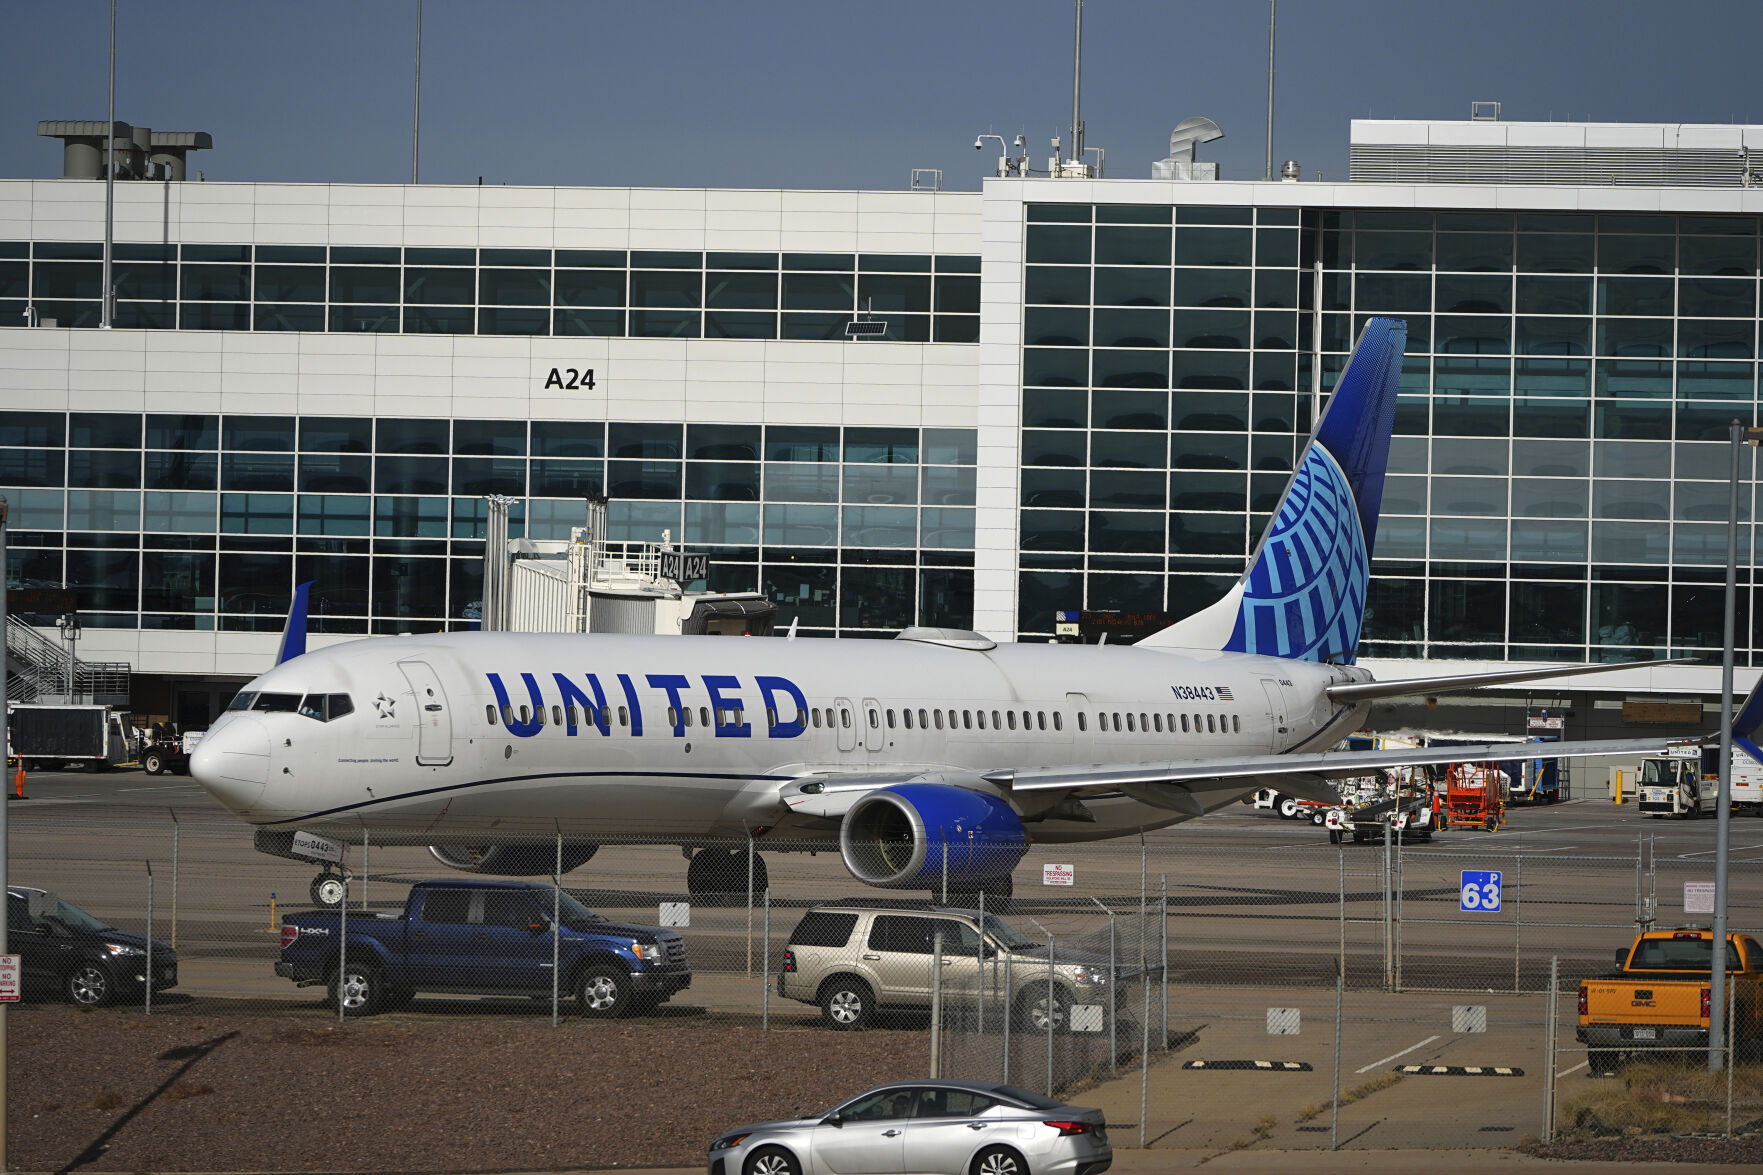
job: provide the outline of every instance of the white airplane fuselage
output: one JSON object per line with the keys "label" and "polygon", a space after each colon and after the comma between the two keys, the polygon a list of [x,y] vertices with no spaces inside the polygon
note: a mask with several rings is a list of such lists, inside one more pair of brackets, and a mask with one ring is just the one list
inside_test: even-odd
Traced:
{"label": "white airplane fuselage", "polygon": [[[783,841],[837,841],[837,820],[792,811],[780,795],[786,784],[809,777],[913,776],[974,787],[984,773],[1070,765],[1152,763],[1326,748],[1361,724],[1368,706],[1331,704],[1325,687],[1368,677],[1354,668],[1235,653],[1035,644],[959,647],[924,640],[852,641],[488,633],[366,639],[311,652],[276,667],[241,691],[250,708],[230,710],[210,728],[191,765],[200,782],[242,819],[264,828],[373,831],[376,843],[466,843],[504,837],[609,843],[650,840],[677,842],[761,833]],[[1016,807],[1030,840],[1047,843],[1100,839],[1189,818],[1112,792],[1083,798],[1091,821],[1052,814],[1060,795],[993,789]],[[1252,778],[1203,795],[1207,808],[1218,808],[1262,785]],[[351,712],[326,718],[299,711],[288,698],[319,714],[316,696],[347,695]]]}

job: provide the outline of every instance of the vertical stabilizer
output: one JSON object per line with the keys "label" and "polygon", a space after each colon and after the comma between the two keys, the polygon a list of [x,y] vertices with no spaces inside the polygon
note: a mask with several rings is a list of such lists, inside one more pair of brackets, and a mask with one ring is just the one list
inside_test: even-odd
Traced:
{"label": "vertical stabilizer", "polygon": [[308,622],[308,608],[309,590],[314,581],[308,581],[298,585],[295,590],[287,622],[284,629],[275,662],[278,666],[306,652]]}
{"label": "vertical stabilizer", "polygon": [[1217,603],[1139,642],[1146,646],[1218,649],[1315,661],[1352,663],[1362,626],[1407,328],[1397,319],[1373,318],[1368,322],[1305,449],[1271,523],[1242,578]]}

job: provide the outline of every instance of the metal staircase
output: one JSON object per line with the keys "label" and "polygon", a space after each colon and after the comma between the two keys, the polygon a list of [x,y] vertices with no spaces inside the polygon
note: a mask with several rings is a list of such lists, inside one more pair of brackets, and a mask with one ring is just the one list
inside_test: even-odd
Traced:
{"label": "metal staircase", "polygon": [[126,662],[96,662],[73,659],[62,645],[41,635],[37,630],[16,616],[8,614],[5,639],[6,696],[9,702],[68,701],[69,663],[72,659],[73,698],[97,704],[128,705],[131,665]]}

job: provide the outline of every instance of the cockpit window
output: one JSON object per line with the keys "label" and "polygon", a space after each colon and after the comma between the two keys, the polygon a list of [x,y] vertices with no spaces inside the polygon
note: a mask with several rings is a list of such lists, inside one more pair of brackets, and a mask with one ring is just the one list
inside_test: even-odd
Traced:
{"label": "cockpit window", "polygon": [[259,694],[249,708],[256,711],[275,712],[293,712],[299,710],[302,695],[264,692]]}
{"label": "cockpit window", "polygon": [[324,722],[335,720],[353,712],[352,702],[348,694],[314,694],[305,695],[298,708],[300,714]]}
{"label": "cockpit window", "polygon": [[244,691],[235,695],[227,708],[229,712],[250,710],[258,694],[254,691]]}

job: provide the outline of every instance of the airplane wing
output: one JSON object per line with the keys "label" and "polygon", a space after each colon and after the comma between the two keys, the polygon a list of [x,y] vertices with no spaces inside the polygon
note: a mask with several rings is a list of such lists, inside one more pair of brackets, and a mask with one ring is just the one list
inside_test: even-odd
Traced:
{"label": "airplane wing", "polygon": [[964,787],[996,795],[1004,791],[999,786],[975,773],[944,770],[890,772],[835,772],[801,777],[784,784],[777,797],[793,814],[831,819],[841,819],[852,805],[865,794],[879,789],[903,784],[936,783]]}
{"label": "airplane wing", "polygon": [[1486,687],[1573,676],[1674,665],[1699,663],[1700,658],[1673,658],[1651,661],[1583,664],[1446,676],[1342,683],[1328,687],[1326,693],[1331,701],[1344,704],[1395,697],[1426,695],[1464,691]]}
{"label": "airplane wing", "polygon": [[1086,789],[1121,790],[1144,802],[1199,815],[1203,807],[1194,793],[1271,786],[1295,797],[1333,804],[1340,799],[1326,780],[1369,774],[1382,768],[1535,758],[1565,758],[1610,755],[1660,755],[1675,746],[1701,743],[1701,738],[1607,740],[1575,743],[1492,743],[1462,746],[1241,756],[1133,765],[1086,765],[987,772],[981,778],[1010,792]]}

